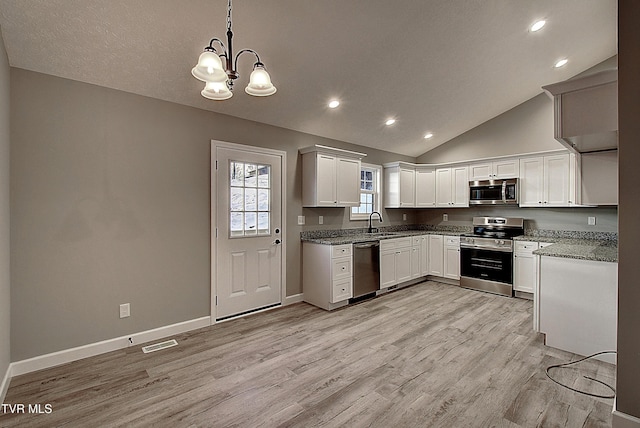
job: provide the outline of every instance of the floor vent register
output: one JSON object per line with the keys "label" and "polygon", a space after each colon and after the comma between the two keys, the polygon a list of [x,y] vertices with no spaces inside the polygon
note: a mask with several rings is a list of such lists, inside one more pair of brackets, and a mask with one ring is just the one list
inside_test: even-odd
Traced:
{"label": "floor vent register", "polygon": [[143,354],[144,353],[149,353],[179,345],[175,339],[171,339],[173,340],[170,340],[142,347]]}

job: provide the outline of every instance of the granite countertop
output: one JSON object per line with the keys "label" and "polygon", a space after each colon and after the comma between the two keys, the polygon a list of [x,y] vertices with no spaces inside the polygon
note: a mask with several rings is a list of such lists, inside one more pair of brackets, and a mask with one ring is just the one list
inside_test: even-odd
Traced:
{"label": "granite countertop", "polygon": [[575,259],[596,261],[613,262],[618,263],[618,250],[617,241],[597,240],[563,239],[545,248],[534,251],[533,254],[536,255]]}
{"label": "granite countertop", "polygon": [[349,233],[342,234],[343,230],[327,231],[323,231],[326,236],[314,236],[312,232],[309,236],[301,235],[302,242],[308,242],[327,245],[339,245],[366,242],[405,237],[428,235],[437,235],[458,236],[464,233],[469,233],[465,230],[405,230],[391,231],[380,229],[380,233],[387,234],[382,236],[377,234],[370,235],[365,232]]}
{"label": "granite countertop", "polygon": [[514,237],[514,241],[526,241],[551,243],[551,245],[533,252],[536,255],[564,258],[610,262],[618,262],[617,233],[601,232],[567,231],[548,231],[527,230],[523,236]]}

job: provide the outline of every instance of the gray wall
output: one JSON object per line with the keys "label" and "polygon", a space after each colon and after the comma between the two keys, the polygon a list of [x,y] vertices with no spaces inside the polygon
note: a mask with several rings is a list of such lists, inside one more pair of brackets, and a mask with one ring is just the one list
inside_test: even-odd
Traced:
{"label": "gray wall", "polygon": [[[577,208],[557,208],[551,209],[529,208],[491,207],[479,207],[475,208],[442,209],[430,210],[425,210],[421,212],[418,219],[420,223],[438,225],[471,226],[473,216],[492,216],[521,217],[525,219],[525,228],[552,230],[590,231],[595,232],[617,232],[617,207]],[[588,226],[587,219],[591,216],[596,216],[596,226]],[[443,222],[443,216],[446,212],[449,221]]]}
{"label": "gray wall", "polygon": [[10,70],[5,49],[0,30],[0,384],[10,363],[10,230],[10,186],[9,182],[10,172]]}
{"label": "gray wall", "polygon": [[640,123],[640,79],[640,30],[637,25],[640,20],[640,3],[635,0],[620,0],[618,4],[619,18],[619,158],[619,223],[620,227],[619,248],[618,293],[618,337],[617,394],[616,405],[618,411],[640,418],[640,342],[638,332],[640,325],[640,264],[637,259],[640,252],[640,225],[637,220],[640,209],[640,195],[637,184],[640,180]]}
{"label": "gray wall", "polygon": [[418,157],[418,161],[422,163],[440,163],[501,156],[560,149],[565,148],[553,138],[553,103],[546,94],[541,94],[455,138]]}
{"label": "gray wall", "polygon": [[[11,72],[11,101],[12,117],[11,140],[12,231],[11,356],[14,361],[200,317],[210,314],[210,139],[278,149],[287,151],[287,296],[301,293],[300,227],[296,225],[297,216],[315,212],[301,207],[301,170],[298,149],[315,143],[369,153],[367,161],[377,163],[413,159],[136,95],[14,68]],[[341,228],[346,209],[322,209],[328,224]],[[118,304],[131,302],[131,318],[119,319]]]}

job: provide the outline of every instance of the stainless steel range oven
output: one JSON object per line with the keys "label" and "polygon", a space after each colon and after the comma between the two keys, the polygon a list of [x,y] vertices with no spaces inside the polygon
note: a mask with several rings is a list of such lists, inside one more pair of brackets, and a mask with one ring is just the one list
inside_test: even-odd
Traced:
{"label": "stainless steel range oven", "polygon": [[495,293],[507,296],[513,296],[513,237],[524,234],[523,218],[483,217],[473,217],[474,234],[462,235],[460,244],[461,258],[461,273],[460,286]]}

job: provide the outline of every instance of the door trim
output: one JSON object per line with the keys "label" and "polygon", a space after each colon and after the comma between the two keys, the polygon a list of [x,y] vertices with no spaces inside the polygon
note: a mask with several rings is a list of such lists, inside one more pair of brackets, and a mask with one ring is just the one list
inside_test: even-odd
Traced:
{"label": "door trim", "polygon": [[211,241],[210,246],[211,254],[210,303],[211,325],[216,324],[217,312],[216,304],[217,288],[216,280],[217,268],[216,238],[215,234],[217,222],[216,215],[217,211],[215,202],[217,201],[216,160],[216,156],[217,148],[224,148],[254,153],[278,156],[281,158],[281,174],[282,178],[281,183],[282,188],[281,203],[281,230],[282,242],[281,267],[281,300],[280,305],[284,305],[286,300],[286,280],[287,228],[286,217],[287,197],[287,191],[286,152],[278,150],[233,143],[217,140],[211,140],[211,165],[210,169],[211,173],[211,187],[210,191],[211,201],[210,207],[211,223]]}

